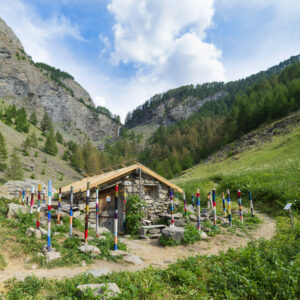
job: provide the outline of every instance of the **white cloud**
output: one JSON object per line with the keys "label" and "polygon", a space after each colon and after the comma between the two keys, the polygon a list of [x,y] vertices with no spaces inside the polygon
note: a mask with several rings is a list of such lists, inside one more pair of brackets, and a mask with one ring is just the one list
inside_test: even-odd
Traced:
{"label": "white cloud", "polygon": [[55,51],[59,51],[61,47],[60,40],[67,36],[69,36],[75,39],[82,40],[78,27],[74,26],[65,16],[54,16],[48,19],[42,19],[34,10],[30,5],[24,5],[20,0],[10,1],[0,0],[0,15],[13,30],[20,39],[26,51],[37,61],[50,62],[54,60]]}

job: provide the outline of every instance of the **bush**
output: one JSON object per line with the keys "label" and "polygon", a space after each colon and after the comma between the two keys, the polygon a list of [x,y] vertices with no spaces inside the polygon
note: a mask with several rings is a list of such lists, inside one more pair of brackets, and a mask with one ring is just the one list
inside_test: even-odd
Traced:
{"label": "bush", "polygon": [[126,205],[126,232],[127,232],[134,235],[137,234],[139,229],[141,225],[141,221],[144,216],[143,208],[144,204],[144,203],[139,197],[134,195],[130,195],[127,200]]}
{"label": "bush", "polygon": [[198,231],[196,227],[193,224],[189,223],[187,225],[186,223],[185,230],[183,240],[184,241],[182,241],[184,245],[193,244],[197,241],[201,240],[200,239],[200,236]]}
{"label": "bush", "polygon": [[166,239],[162,234],[159,239],[160,244],[164,246],[178,246],[179,244],[178,242],[171,238],[172,239]]}

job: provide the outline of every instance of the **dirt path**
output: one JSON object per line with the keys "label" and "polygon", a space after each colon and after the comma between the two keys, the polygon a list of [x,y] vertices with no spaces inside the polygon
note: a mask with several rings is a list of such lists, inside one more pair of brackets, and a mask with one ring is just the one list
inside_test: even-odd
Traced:
{"label": "dirt path", "polygon": [[189,246],[165,247],[160,246],[157,239],[153,240],[132,240],[122,239],[127,245],[128,251],[137,255],[143,260],[143,264],[139,265],[134,265],[123,263],[108,262],[104,260],[98,261],[91,265],[79,267],[66,267],[51,269],[26,269],[24,266],[24,260],[20,259],[14,259],[14,261],[9,261],[8,265],[4,271],[0,271],[0,289],[4,282],[9,279],[15,277],[19,280],[23,280],[26,276],[34,275],[40,278],[46,277],[49,278],[57,278],[72,277],[88,270],[106,268],[112,271],[136,271],[150,265],[162,268],[166,267],[168,264],[173,263],[180,258],[197,255],[207,255],[218,254],[219,251],[225,251],[231,248],[237,248],[241,246],[245,246],[249,240],[261,238],[270,239],[276,234],[276,225],[275,221],[266,215],[262,214],[258,215],[262,222],[251,234],[251,236],[245,234],[233,235],[225,230],[220,234],[211,238],[207,241],[201,241]]}

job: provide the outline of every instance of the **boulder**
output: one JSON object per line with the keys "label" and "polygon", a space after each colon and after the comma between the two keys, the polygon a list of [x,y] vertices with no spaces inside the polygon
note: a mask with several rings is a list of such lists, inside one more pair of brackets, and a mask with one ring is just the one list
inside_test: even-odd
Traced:
{"label": "boulder", "polygon": [[201,239],[207,239],[208,237],[206,233],[202,231],[201,230],[200,235]]}
{"label": "boulder", "polygon": [[110,253],[113,257],[120,256],[124,256],[128,254],[128,252],[121,250],[111,250]]}
{"label": "boulder", "polygon": [[111,271],[110,270],[106,268],[101,268],[103,269],[96,269],[87,271],[86,273],[89,274],[93,275],[95,277],[99,277],[105,275],[107,275],[113,272]]}
{"label": "boulder", "polygon": [[145,235],[139,235],[138,238],[141,239],[148,239],[150,238]]}
{"label": "boulder", "polygon": [[118,296],[121,292],[119,288],[116,283],[106,283],[108,284],[103,283],[101,284],[86,284],[77,286],[78,291],[78,295],[79,297],[83,297],[85,292],[90,289],[93,290],[93,295],[96,296],[103,295],[103,298],[101,299],[109,299],[109,298]]}
{"label": "boulder", "polygon": [[52,249],[51,251],[47,252],[46,253],[46,261],[47,263],[61,258],[61,257],[60,253]]}
{"label": "boulder", "polygon": [[190,215],[189,217],[191,222],[197,222],[197,217],[194,215]]}
{"label": "boulder", "polygon": [[7,205],[8,209],[7,218],[10,219],[17,218],[19,213],[28,213],[30,210],[31,209],[27,206],[25,206],[13,203],[10,203]]}
{"label": "boulder", "polygon": [[162,230],[162,235],[163,235],[165,239],[172,239],[176,241],[177,243],[181,243],[182,240],[184,235],[184,228],[180,227],[170,227]]}
{"label": "boulder", "polygon": [[123,257],[123,261],[136,265],[139,265],[143,263],[141,259],[137,256],[133,254],[128,254]]}
{"label": "boulder", "polygon": [[156,234],[161,232],[162,231],[158,228],[154,228],[149,230],[149,234]]}
{"label": "boulder", "polygon": [[101,253],[100,249],[95,246],[91,245],[83,245],[79,247],[79,250],[84,253],[88,254],[92,256],[96,256],[101,254]]}
{"label": "boulder", "polygon": [[163,234],[159,233],[154,234],[150,235],[150,239],[161,238],[159,237]]}
{"label": "boulder", "polygon": [[98,227],[98,232],[100,235],[104,233],[111,233],[110,230],[105,227]]}

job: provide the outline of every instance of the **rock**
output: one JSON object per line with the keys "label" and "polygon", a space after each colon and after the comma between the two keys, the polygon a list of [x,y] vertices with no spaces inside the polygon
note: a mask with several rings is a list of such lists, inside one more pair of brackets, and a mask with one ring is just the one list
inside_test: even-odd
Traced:
{"label": "rock", "polygon": [[40,233],[41,231],[42,236],[47,236],[48,233],[47,230],[43,229],[44,228],[39,228]]}
{"label": "rock", "polygon": [[144,220],[141,222],[145,225],[150,225],[151,223],[151,221],[149,220]]}
{"label": "rock", "polygon": [[184,228],[180,227],[170,227],[162,230],[162,235],[167,239],[172,239],[179,243],[182,241],[184,234]]}
{"label": "rock", "polygon": [[7,205],[8,209],[7,218],[10,219],[17,218],[19,213],[28,213],[30,211],[29,207],[13,203],[10,203]]}
{"label": "rock", "polygon": [[34,235],[37,239],[41,239],[42,235],[41,231],[39,229],[35,229],[34,231]]}
{"label": "rock", "polygon": [[113,257],[120,256],[124,256],[128,254],[128,252],[121,250],[111,250],[110,253]]}
{"label": "rock", "polygon": [[80,215],[80,211],[75,211],[74,210],[73,215],[74,218],[78,218]]}
{"label": "rock", "polygon": [[31,236],[34,234],[35,229],[33,227],[29,227],[26,231],[26,235]]}
{"label": "rock", "polygon": [[147,231],[147,229],[141,227],[140,229],[139,227],[138,234],[141,235],[146,235]]}
{"label": "rock", "polygon": [[161,232],[162,231],[158,228],[154,228],[149,230],[149,234],[156,234]]}
{"label": "rock", "polygon": [[85,292],[89,289],[93,290],[93,295],[96,296],[103,295],[103,298],[101,299],[109,299],[109,298],[118,296],[121,292],[117,284],[113,283],[106,283],[108,284],[103,283],[101,284],[90,284],[78,285],[77,288],[79,291],[78,290],[78,295],[79,297],[83,297]]}
{"label": "rock", "polygon": [[59,252],[52,250],[51,251],[46,253],[46,261],[47,263],[61,258],[61,256]]}
{"label": "rock", "polygon": [[99,239],[102,240],[106,240],[108,238],[105,236],[99,236]]}
{"label": "rock", "polygon": [[182,219],[183,218],[183,214],[181,213],[177,213],[175,214],[174,215],[174,219]]}
{"label": "rock", "polygon": [[192,204],[191,204],[187,206],[187,211],[191,213],[195,213],[195,210]]}
{"label": "rock", "polygon": [[148,239],[150,238],[145,235],[139,235],[138,238],[141,239]]}
{"label": "rock", "polygon": [[101,268],[103,269],[96,269],[87,271],[86,273],[89,274],[93,275],[94,277],[98,277],[112,273],[112,271],[110,271],[110,270],[106,268]]}
{"label": "rock", "polygon": [[139,265],[143,263],[141,259],[137,256],[133,254],[128,254],[123,257],[123,261],[134,264],[135,265]]}
{"label": "rock", "polygon": [[197,217],[194,215],[190,215],[189,217],[192,223],[193,222],[197,222]]}
{"label": "rock", "polygon": [[82,245],[84,246],[80,246],[79,249],[82,252],[88,254],[92,256],[96,256],[101,254],[101,253],[100,249],[95,246],[91,245]]}
{"label": "rock", "polygon": [[154,234],[150,235],[150,239],[161,238],[159,237],[163,234],[159,233]]}
{"label": "rock", "polygon": [[209,232],[212,230],[210,228],[203,225],[201,225],[201,230],[204,232]]}
{"label": "rock", "polygon": [[204,240],[208,238],[207,234],[205,232],[201,231],[200,234],[201,239],[205,239]]}
{"label": "rock", "polygon": [[[174,222],[174,226],[178,227],[182,227],[185,226],[185,220],[183,219],[175,219]],[[169,218],[168,223],[170,225],[171,225],[171,221]]]}

